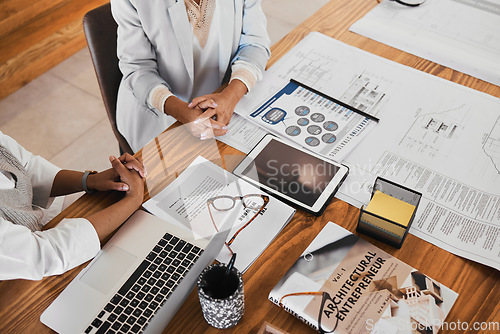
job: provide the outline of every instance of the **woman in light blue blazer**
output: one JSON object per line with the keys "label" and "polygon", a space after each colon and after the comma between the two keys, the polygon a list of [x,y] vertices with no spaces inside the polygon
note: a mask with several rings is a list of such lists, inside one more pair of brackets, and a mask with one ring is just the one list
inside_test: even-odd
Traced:
{"label": "woman in light blue blazer", "polygon": [[[111,0],[113,16],[118,24],[118,58],[123,77],[118,94],[117,111],[117,127],[135,152],[177,120],[188,125],[192,133],[204,139],[212,135],[224,135],[235,106],[242,96],[248,92],[255,83],[261,79],[270,55],[270,42],[266,28],[266,19],[261,7],[261,0]],[[229,83],[220,93],[211,94],[228,79]]]}

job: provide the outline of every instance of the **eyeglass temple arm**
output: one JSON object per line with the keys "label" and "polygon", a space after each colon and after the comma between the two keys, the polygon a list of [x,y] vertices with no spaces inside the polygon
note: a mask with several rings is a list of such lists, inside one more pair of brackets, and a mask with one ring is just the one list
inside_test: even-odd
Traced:
{"label": "eyeglass temple arm", "polygon": [[308,295],[321,295],[324,293],[320,291],[316,291],[314,292],[299,292],[286,294],[281,297],[279,301],[279,305],[283,308],[282,301],[285,297],[293,296]]}
{"label": "eyeglass temple arm", "polygon": [[262,211],[267,204],[268,201],[264,200],[264,204],[262,206],[248,222],[239,229],[235,233],[227,243],[229,245],[231,245],[234,240],[240,232],[250,224]]}

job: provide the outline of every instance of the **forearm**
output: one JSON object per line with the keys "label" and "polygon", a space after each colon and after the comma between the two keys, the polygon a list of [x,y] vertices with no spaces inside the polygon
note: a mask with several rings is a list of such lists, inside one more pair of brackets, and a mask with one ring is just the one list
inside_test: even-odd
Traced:
{"label": "forearm", "polygon": [[[137,172],[135,168],[129,169],[124,164],[124,160],[127,166],[134,165],[138,167],[143,164],[132,156],[125,154],[118,159],[111,155],[110,159],[113,169],[118,175],[121,182],[123,182],[127,189],[124,197],[119,201],[95,213],[85,217],[94,227],[100,241],[104,240],[126,220],[134,212],[139,208],[142,203],[144,196],[144,178]],[[102,175],[107,172],[103,172],[95,175]]]}
{"label": "forearm", "polygon": [[83,172],[74,171],[66,170],[60,170],[56,175],[54,179],[50,195],[52,197],[60,196],[82,191],[83,191],[82,182]]}
{"label": "forearm", "polygon": [[100,211],[85,217],[94,227],[98,235],[101,242],[104,240],[126,220],[131,216],[142,203],[142,198],[125,197],[118,202]]}

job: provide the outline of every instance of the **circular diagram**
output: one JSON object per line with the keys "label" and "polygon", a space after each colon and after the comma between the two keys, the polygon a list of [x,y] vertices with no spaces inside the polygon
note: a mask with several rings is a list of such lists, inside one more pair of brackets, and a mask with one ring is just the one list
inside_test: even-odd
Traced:
{"label": "circular diagram", "polygon": [[334,143],[336,140],[336,136],[334,134],[330,133],[325,133],[322,137],[323,142],[327,143],[328,144]]}
{"label": "circular diagram", "polygon": [[323,122],[325,120],[325,116],[323,114],[319,113],[314,113],[310,116],[312,121],[317,122]]}
{"label": "circular diagram", "polygon": [[307,128],[307,132],[313,135],[317,135],[321,133],[322,131],[321,127],[317,125],[312,125]]}
{"label": "circular diagram", "polygon": [[300,118],[297,120],[297,124],[301,126],[305,126],[309,124],[309,119],[305,118]]}
{"label": "circular diagram", "polygon": [[314,147],[319,145],[320,143],[319,139],[315,137],[307,137],[305,140],[306,144],[310,146],[312,146]]}
{"label": "circular diagram", "polygon": [[323,123],[323,128],[328,131],[334,131],[338,129],[338,124],[336,122],[330,121],[326,121],[328,122]]}
{"label": "circular diagram", "polygon": [[299,116],[305,116],[309,114],[310,110],[307,106],[300,106],[295,109],[295,113]]}
{"label": "circular diagram", "polygon": [[293,125],[291,126],[290,126],[285,129],[285,133],[289,135],[290,136],[296,136],[300,134],[301,133],[301,129],[297,126]]}

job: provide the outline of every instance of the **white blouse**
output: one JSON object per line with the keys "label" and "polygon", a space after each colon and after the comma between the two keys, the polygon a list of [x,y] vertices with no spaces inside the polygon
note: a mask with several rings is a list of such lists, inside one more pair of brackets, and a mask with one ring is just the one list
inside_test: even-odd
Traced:
{"label": "white blouse", "polygon": [[[220,84],[218,72],[219,64],[219,44],[217,32],[224,23],[224,19],[221,15],[220,7],[224,5],[215,0],[201,0],[204,1],[215,1],[215,7],[209,28],[210,32],[204,46],[201,45],[199,40],[194,32],[192,33],[194,73],[194,84],[192,94],[189,102],[196,97],[212,93]],[[237,60],[232,66],[230,81],[237,79],[241,81],[247,88],[248,93],[251,90],[255,83],[261,80],[263,75],[259,69],[254,65],[246,61],[241,60]],[[164,113],[164,104],[167,98],[173,95],[168,88],[160,84],[151,89],[148,98],[148,103],[149,107],[154,108],[159,112]]]}
{"label": "white blouse", "polygon": [[[15,224],[4,218],[0,217],[0,280],[17,279],[24,279],[39,280],[46,276],[61,274],[89,260],[97,254],[100,249],[100,244],[98,236],[92,224],[84,218],[63,219],[57,226],[49,230],[32,232],[27,227]],[[0,132],[0,144],[7,148],[24,166],[30,176],[33,188],[33,204],[46,209],[52,202],[50,195],[54,178],[60,169],[41,157],[34,155],[25,149],[13,139]],[[1,171],[0,176],[0,190],[14,187],[14,181],[9,172]]]}

